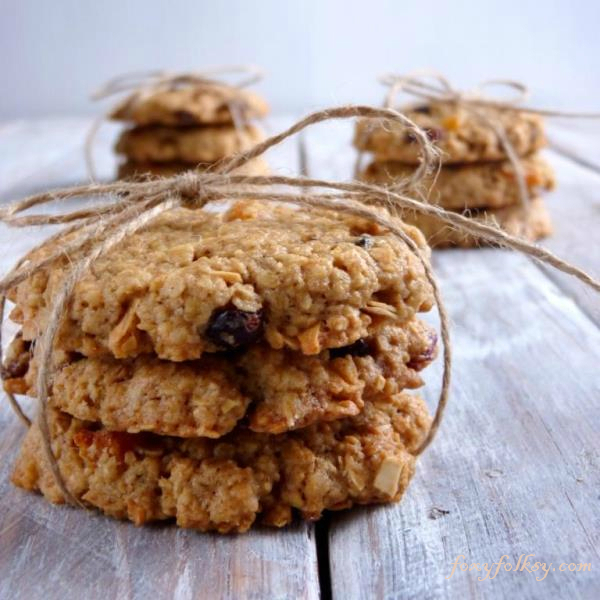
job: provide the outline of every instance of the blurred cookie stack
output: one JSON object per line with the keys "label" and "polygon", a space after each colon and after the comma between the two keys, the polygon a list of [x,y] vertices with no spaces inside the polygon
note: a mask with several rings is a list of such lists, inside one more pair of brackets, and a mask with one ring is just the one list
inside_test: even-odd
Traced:
{"label": "blurred cookie stack", "polygon": [[[435,358],[437,336],[416,314],[433,306],[432,292],[420,262],[397,237],[365,220],[326,213],[239,201],[224,212],[183,209],[169,211],[100,257],[76,287],[55,341],[48,410],[51,447],[68,490],[75,498],[112,516],[140,523],[174,518],[179,526],[224,532],[247,530],[257,518],[268,525],[283,526],[297,513],[307,519],[317,519],[323,510],[399,500],[413,475],[416,453],[427,433],[431,419],[424,401],[406,391],[423,385],[419,372]],[[11,290],[12,318],[22,329],[11,345],[1,373],[6,391],[34,396],[37,364],[36,340],[47,326],[47,309],[79,254],[63,256]],[[37,423],[30,426],[13,474],[13,482],[24,489],[41,491],[50,502],[66,501],[52,474]],[[28,257],[34,262],[65,241],[56,238]],[[424,237],[413,227],[401,225],[426,253]]]}
{"label": "blurred cookie stack", "polygon": [[[116,152],[125,158],[118,168],[118,178],[149,175],[168,176],[194,168],[207,170],[217,161],[232,154],[249,149],[264,138],[260,129],[249,121],[264,117],[268,112],[268,106],[262,98],[246,89],[211,81],[164,87],[157,90],[134,95],[123,102],[110,114],[110,119],[128,122],[132,127],[123,131],[116,145]],[[256,159],[240,168],[238,173],[253,175],[267,174],[268,170],[263,159]]]}
{"label": "blurred cookie stack", "polygon": [[[532,241],[551,234],[551,220],[539,193],[554,188],[554,173],[537,151],[545,145],[543,122],[538,116],[511,110],[485,109],[485,121],[467,109],[452,103],[431,103],[398,109],[423,129],[441,151],[442,169],[425,182],[428,200],[446,209],[463,213],[467,216],[495,223],[509,233]],[[354,144],[359,150],[373,153],[374,161],[359,174],[359,179],[384,186],[394,185],[394,181],[411,173],[419,162],[419,146],[412,134],[399,125],[365,120],[357,123]],[[432,216],[407,212],[401,216],[407,222],[419,227],[433,247],[456,246],[470,247],[480,244],[478,240],[448,227],[446,223]],[[519,157],[529,195],[528,209],[522,202],[514,169],[496,133],[488,123],[488,119],[503,128],[510,143]]]}

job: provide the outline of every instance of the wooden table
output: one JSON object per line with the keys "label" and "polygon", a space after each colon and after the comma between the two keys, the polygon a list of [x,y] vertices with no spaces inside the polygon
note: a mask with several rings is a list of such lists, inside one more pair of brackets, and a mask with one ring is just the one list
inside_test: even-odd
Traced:
{"label": "wooden table", "polygon": [[[317,525],[299,524],[284,530],[256,529],[243,536],[206,535],[165,526],[143,528],[48,503],[9,484],[9,473],[23,430],[4,401],[0,409],[0,599],[73,598],[339,598],[600,598],[600,303],[597,296],[577,282],[508,251],[487,250],[435,252],[434,263],[452,319],[455,366],[450,406],[438,438],[419,463],[417,473],[400,505],[358,509],[328,516]],[[81,145],[88,121],[77,118],[0,124],[0,202],[33,192],[85,180]],[[600,277],[600,176],[547,152],[558,173],[559,188],[547,199],[557,230],[544,245]],[[350,124],[321,125],[304,136],[311,175],[348,179],[353,159]],[[494,563],[501,558],[515,565],[521,554],[553,566],[542,581],[544,573],[500,571],[494,579],[477,580],[486,573],[451,571],[458,556],[466,563]],[[37,239],[36,232],[0,230],[0,267],[4,273],[16,256]],[[298,144],[290,141],[268,157],[279,172],[292,174],[298,171]],[[106,127],[98,143],[98,172],[109,178],[115,165],[108,144],[115,131]],[[439,388],[440,364],[426,370],[426,396],[432,403]],[[591,571],[560,572],[560,563],[591,563]],[[594,142],[583,134],[564,143],[579,146]],[[276,118],[269,127],[273,133],[293,119]]]}

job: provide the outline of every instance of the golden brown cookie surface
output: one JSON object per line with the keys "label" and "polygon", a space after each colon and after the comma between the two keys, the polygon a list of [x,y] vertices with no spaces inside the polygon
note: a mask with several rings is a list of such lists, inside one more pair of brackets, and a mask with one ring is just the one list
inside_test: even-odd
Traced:
{"label": "golden brown cookie surface", "polygon": [[[509,234],[523,237],[529,241],[534,241],[552,234],[552,223],[543,200],[539,198],[535,198],[530,201],[529,215],[526,219],[524,209],[520,206],[512,206],[496,209],[473,211],[469,211],[468,217],[498,225]],[[421,214],[408,213],[403,217],[406,222],[419,228],[428,240],[431,246],[437,248],[453,246],[468,248],[486,245],[482,241],[456,230],[450,229],[446,223],[433,216]]]}
{"label": "golden brown cookie surface", "polygon": [[215,86],[197,86],[172,89],[149,93],[133,102],[126,100],[112,112],[111,119],[133,122],[138,125],[156,125],[179,126],[232,123],[238,118],[245,120],[265,117],[268,112],[268,106],[264,100],[252,91],[223,85]]}
{"label": "golden brown cookie surface", "polygon": [[[419,126],[425,130],[428,136],[442,152],[441,160],[445,163],[454,163],[507,160],[507,156],[497,134],[489,124],[466,109],[449,103],[440,103],[402,108],[398,109]],[[413,135],[400,124],[367,119],[357,122],[354,144],[358,149],[374,153],[377,161],[398,161],[410,164],[417,164],[420,159],[420,148]],[[487,117],[503,128],[516,153],[523,157],[545,146],[545,138],[542,119],[538,116],[511,110],[481,109]]]}
{"label": "golden brown cookie surface", "polygon": [[[448,165],[429,177],[424,183],[428,201],[447,209],[458,210],[469,208],[498,208],[520,204],[519,189],[513,167],[509,160],[500,162],[475,163],[464,165]],[[555,183],[554,174],[549,164],[540,156],[529,156],[520,160],[529,192],[532,197],[544,189],[549,190],[553,188]],[[414,166],[392,161],[371,163],[361,174],[361,179],[367,182],[385,186],[394,184],[395,180],[408,177],[414,170]]]}
{"label": "golden brown cookie surface", "polygon": [[216,126],[178,128],[161,126],[140,127],[123,131],[116,145],[116,152],[135,162],[146,162],[163,163],[182,162],[193,163],[213,162],[241,151],[249,149],[263,138],[261,130],[252,124],[237,128],[230,125]]}
{"label": "golden brown cookie surface", "polygon": [[[379,402],[369,403],[360,415],[327,424],[319,424],[291,433],[275,436],[250,432],[242,428],[217,441],[199,438],[184,440],[153,435],[115,432],[71,417],[54,409],[49,410],[51,444],[68,489],[83,502],[115,517],[129,519],[137,524],[172,518],[182,527],[226,532],[247,530],[259,515],[265,524],[282,526],[292,521],[292,509],[299,510],[305,519],[316,519],[326,509],[335,510],[361,504],[398,501],[407,486],[414,470],[414,453],[423,439],[429,425],[428,409],[419,398],[403,393]],[[33,424],[25,438],[12,478],[15,484],[28,490],[39,490],[51,502],[62,503],[64,499],[54,480],[43,451],[38,426]]]}
{"label": "golden brown cookie surface", "polygon": [[[436,335],[427,325],[414,318],[401,326],[382,323],[369,336],[348,347],[323,352],[316,356],[307,356],[287,350],[274,350],[264,343],[253,346],[244,353],[208,355],[197,361],[174,363],[148,355],[126,360],[74,357],[56,366],[51,383],[51,406],[80,419],[99,422],[109,429],[134,433],[143,431],[179,437],[220,437],[229,432],[245,417],[251,430],[269,433],[280,433],[304,427],[316,422],[326,422],[358,414],[364,407],[365,402],[382,395],[388,396],[407,388],[412,389],[421,386],[420,372],[436,355]],[[6,391],[35,396],[37,357],[28,343],[18,335],[10,346],[3,370]]]}
{"label": "golden brown cookie surface", "polygon": [[[180,361],[198,359],[203,353],[247,347],[264,338],[273,349],[289,348],[313,356],[325,349],[346,346],[367,335],[371,324],[384,316],[403,323],[419,311],[429,310],[434,300],[421,263],[402,241],[364,220],[325,213],[240,202],[223,214],[184,208],[168,212],[100,257],[92,269],[78,282],[56,338],[56,349],[92,357],[110,354],[121,359],[151,352],[166,360]],[[77,253],[34,275],[9,292],[16,305],[10,317],[22,324],[24,340],[35,340],[46,325],[48,309]],[[408,226],[404,229],[422,248],[427,249],[420,232]],[[34,260],[44,256],[55,247],[51,244],[29,257]]]}

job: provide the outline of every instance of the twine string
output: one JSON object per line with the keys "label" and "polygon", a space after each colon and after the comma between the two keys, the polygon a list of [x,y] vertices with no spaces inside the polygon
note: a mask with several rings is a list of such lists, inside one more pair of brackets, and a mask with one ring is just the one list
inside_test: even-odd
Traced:
{"label": "twine string", "polygon": [[[192,171],[169,178],[162,178],[139,182],[122,181],[106,184],[90,184],[33,195],[0,210],[0,221],[12,226],[43,225],[46,217],[49,223],[62,223],[70,225],[53,239],[72,234],[75,238],[38,262],[25,256],[9,274],[0,281],[0,308],[9,289],[62,256],[81,249],[83,254],[68,271],[60,291],[52,300],[47,324],[39,339],[41,357],[37,378],[38,419],[44,450],[55,478],[66,500],[72,503],[82,503],[69,492],[53,452],[47,414],[54,341],[76,284],[98,257],[166,211],[179,207],[202,208],[207,202],[225,198],[248,198],[325,210],[366,219],[379,225],[404,242],[421,263],[432,289],[439,314],[443,356],[443,372],[441,389],[432,424],[425,439],[415,454],[420,455],[434,439],[441,423],[448,402],[452,359],[448,317],[437,282],[428,259],[399,223],[374,211],[372,207],[384,207],[392,210],[407,209],[437,216],[453,228],[495,244],[514,249],[576,277],[599,293],[600,283],[584,271],[540,247],[509,235],[493,225],[475,221],[393,190],[359,182],[334,182],[325,180],[276,176],[249,177],[230,174],[234,169],[309,126],[326,120],[357,117],[386,119],[400,123],[409,128],[422,146],[423,162],[403,187],[416,186],[438,159],[437,152],[425,134],[408,119],[393,109],[362,106],[349,106],[315,112],[284,131],[258,144],[254,148],[224,161],[213,172]],[[58,201],[89,196],[109,199],[109,205],[99,205],[97,211],[75,211],[61,215],[20,215],[24,210]]]}
{"label": "twine string", "polygon": [[[134,106],[148,96],[159,92],[173,90],[185,87],[193,87],[199,89],[209,89],[215,92],[232,88],[241,89],[258,82],[264,77],[264,72],[259,68],[248,65],[238,65],[209,68],[201,71],[185,72],[177,72],[152,70],[126,73],[112,78],[90,95],[93,102],[128,92],[129,94],[120,104],[125,108]],[[97,176],[93,154],[93,146],[99,130],[112,111],[112,109],[106,113],[99,115],[93,122],[86,136],[84,144],[84,154],[90,181],[97,181]],[[227,97],[226,101],[231,113],[235,129],[239,133],[245,124],[244,115],[238,102]],[[238,75],[240,79],[227,84],[223,79],[233,75]]]}
{"label": "twine string", "polygon": [[[502,123],[485,109],[492,109],[506,111],[515,111],[549,117],[600,119],[600,112],[576,112],[538,108],[522,105],[529,99],[529,88],[520,81],[505,79],[493,79],[482,82],[471,90],[462,91],[455,88],[446,77],[435,71],[421,71],[406,75],[387,74],[379,80],[389,88],[383,105],[391,109],[397,105],[397,97],[401,92],[430,102],[452,104],[468,111],[490,129],[494,132],[514,172],[517,185],[519,202],[526,214],[521,227],[525,227],[529,217],[530,205],[530,193],[521,161]],[[492,87],[503,89],[510,94],[498,99],[486,91]],[[362,156],[360,152],[356,161],[355,176],[359,173]]]}

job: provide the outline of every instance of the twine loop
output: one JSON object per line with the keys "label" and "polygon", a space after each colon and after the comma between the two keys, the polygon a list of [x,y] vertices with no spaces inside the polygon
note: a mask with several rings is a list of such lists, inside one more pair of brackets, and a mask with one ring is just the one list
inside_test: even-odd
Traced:
{"label": "twine loop", "polygon": [[[426,70],[403,75],[387,74],[380,78],[381,83],[390,88],[385,96],[384,107],[396,108],[398,95],[402,93],[434,103],[450,104],[465,109],[478,119],[495,134],[514,172],[518,189],[519,204],[524,209],[524,218],[521,226],[525,227],[530,214],[530,194],[521,160],[511,141],[503,124],[494,115],[493,111],[513,111],[547,117],[554,117],[600,119],[600,112],[574,112],[530,107],[523,104],[529,97],[529,88],[524,83],[510,79],[492,79],[483,81],[470,90],[461,90],[453,86],[445,76],[436,71]],[[508,95],[495,95],[488,92],[489,87],[507,91]],[[355,173],[359,173],[362,154],[360,152],[356,162]]]}
{"label": "twine loop", "polygon": [[[491,243],[508,247],[531,256],[579,279],[600,293],[600,283],[581,269],[562,260],[548,251],[511,236],[493,225],[471,220],[461,215],[415,199],[400,192],[361,182],[338,182],[316,179],[280,176],[235,176],[232,171],[309,126],[323,121],[358,117],[387,119],[408,127],[422,147],[423,162],[404,183],[406,189],[418,184],[437,162],[438,154],[424,132],[405,116],[392,109],[366,106],[344,106],[321,111],[309,115],[286,130],[223,162],[211,172],[192,171],[183,175],[139,181],[121,181],[105,184],[88,184],[34,195],[15,202],[0,213],[0,221],[15,227],[50,224],[69,224],[49,240],[60,241],[55,250],[37,261],[24,256],[0,282],[0,315],[2,319],[7,291],[34,274],[50,266],[56,260],[80,251],[81,257],[71,262],[61,288],[51,301],[44,330],[36,342],[38,370],[35,384],[38,408],[37,421],[41,434],[44,451],[57,484],[67,502],[83,505],[68,489],[53,451],[47,413],[54,341],[76,285],[99,257],[167,211],[190,204],[199,208],[210,200],[243,198],[296,205],[310,209],[316,208],[366,219],[380,226],[405,243],[421,264],[432,291],[439,314],[443,357],[442,385],[431,428],[415,454],[420,456],[434,439],[442,420],[449,396],[452,356],[448,317],[437,282],[427,256],[403,228],[403,224],[372,209],[381,206],[392,211],[410,209],[442,219],[448,226]],[[31,208],[68,199],[85,197],[105,200],[90,209],[80,209],[59,215],[21,214]],[[12,394],[8,394],[10,402],[21,419],[28,425],[29,421]],[[0,338],[0,363],[2,343]]]}
{"label": "twine loop", "polygon": [[[519,81],[507,79],[492,79],[481,82],[471,90],[462,91],[454,87],[446,77],[434,71],[426,71],[418,73],[403,75],[388,74],[381,77],[379,81],[390,88],[386,96],[385,106],[392,107],[396,104],[397,95],[401,92],[424,99],[431,102],[450,103],[465,106],[491,107],[499,109],[516,109],[523,102],[529,98],[529,90],[527,86]],[[485,92],[486,88],[492,87],[502,88],[515,93],[511,96],[498,98]]]}
{"label": "twine loop", "polygon": [[[222,93],[230,88],[241,89],[258,82],[263,79],[264,73],[260,68],[249,65],[215,67],[199,71],[177,72],[154,70],[125,73],[109,80],[91,95],[92,100],[97,101],[128,92],[129,94],[119,105],[124,108],[129,108],[156,93],[188,87],[199,89],[209,89],[217,93]],[[100,115],[93,123],[86,137],[84,148],[84,152],[88,173],[93,182],[97,178],[92,148],[99,129],[114,109]],[[239,133],[245,125],[244,113],[239,100],[227,97],[225,101],[229,108],[235,129]],[[233,75],[240,76],[238,80],[227,83],[225,79]]]}

